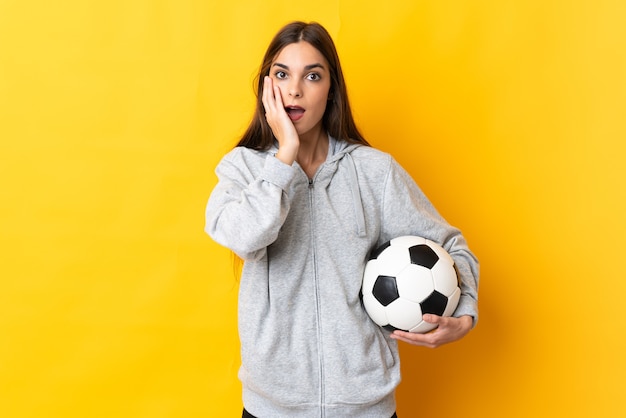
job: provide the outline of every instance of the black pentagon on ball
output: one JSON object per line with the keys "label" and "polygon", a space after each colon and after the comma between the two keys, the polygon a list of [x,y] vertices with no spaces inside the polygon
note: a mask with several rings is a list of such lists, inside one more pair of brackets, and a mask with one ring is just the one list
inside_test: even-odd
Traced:
{"label": "black pentagon on ball", "polygon": [[391,241],[387,241],[372,251],[369,256],[369,260],[371,260],[375,259],[387,248],[391,245]]}
{"label": "black pentagon on ball", "polygon": [[430,246],[423,244],[412,246],[409,249],[411,263],[430,269],[436,264],[439,259],[438,255],[435,252]]}
{"label": "black pentagon on ball", "polygon": [[448,298],[444,295],[436,291],[434,291],[420,303],[421,309],[423,314],[434,314],[440,316],[442,316],[447,306]]}
{"label": "black pentagon on ball", "polygon": [[382,306],[387,306],[394,301],[399,298],[399,294],[395,277],[382,275],[379,275],[376,279],[372,289],[372,294],[378,301]]}
{"label": "black pentagon on ball", "polygon": [[383,328],[390,332],[392,332],[396,330],[409,331],[407,330],[402,329],[392,326],[394,325],[389,324],[388,325],[384,325]]}

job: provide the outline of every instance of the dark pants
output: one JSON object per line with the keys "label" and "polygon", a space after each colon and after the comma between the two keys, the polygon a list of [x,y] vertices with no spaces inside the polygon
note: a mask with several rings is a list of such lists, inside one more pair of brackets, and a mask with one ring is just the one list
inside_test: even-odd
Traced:
{"label": "dark pants", "polygon": [[[244,409],[243,411],[242,418],[257,418],[251,414]],[[395,412],[394,415],[390,418],[397,418],[397,416]]]}

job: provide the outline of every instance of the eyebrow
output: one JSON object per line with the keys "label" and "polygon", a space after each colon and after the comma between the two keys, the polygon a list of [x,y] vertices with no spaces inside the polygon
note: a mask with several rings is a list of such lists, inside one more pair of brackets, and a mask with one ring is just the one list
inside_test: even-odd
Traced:
{"label": "eyebrow", "polygon": [[[307,71],[317,68],[325,69],[325,67],[320,63],[315,63],[313,64],[306,65],[304,68],[306,72]],[[287,65],[279,63],[274,63],[273,66],[277,66],[284,69],[289,70],[289,68]]]}

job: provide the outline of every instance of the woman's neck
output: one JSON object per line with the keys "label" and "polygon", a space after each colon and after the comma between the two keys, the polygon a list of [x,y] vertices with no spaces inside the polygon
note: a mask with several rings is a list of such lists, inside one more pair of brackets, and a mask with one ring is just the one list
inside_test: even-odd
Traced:
{"label": "woman's neck", "polygon": [[327,158],[328,150],[328,144],[329,140],[328,135],[325,130],[319,128],[319,131],[305,136],[300,136],[300,143],[298,153],[296,160],[303,169],[309,178],[312,178],[319,167]]}

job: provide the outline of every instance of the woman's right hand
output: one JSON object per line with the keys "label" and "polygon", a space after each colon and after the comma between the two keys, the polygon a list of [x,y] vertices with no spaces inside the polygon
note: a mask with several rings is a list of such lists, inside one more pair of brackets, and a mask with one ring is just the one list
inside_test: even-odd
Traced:
{"label": "woman's right hand", "polygon": [[265,76],[264,81],[262,100],[265,110],[265,117],[271,129],[279,144],[279,150],[276,157],[283,162],[291,166],[296,158],[299,147],[299,137],[294,125],[284,108],[280,89],[269,76]]}

